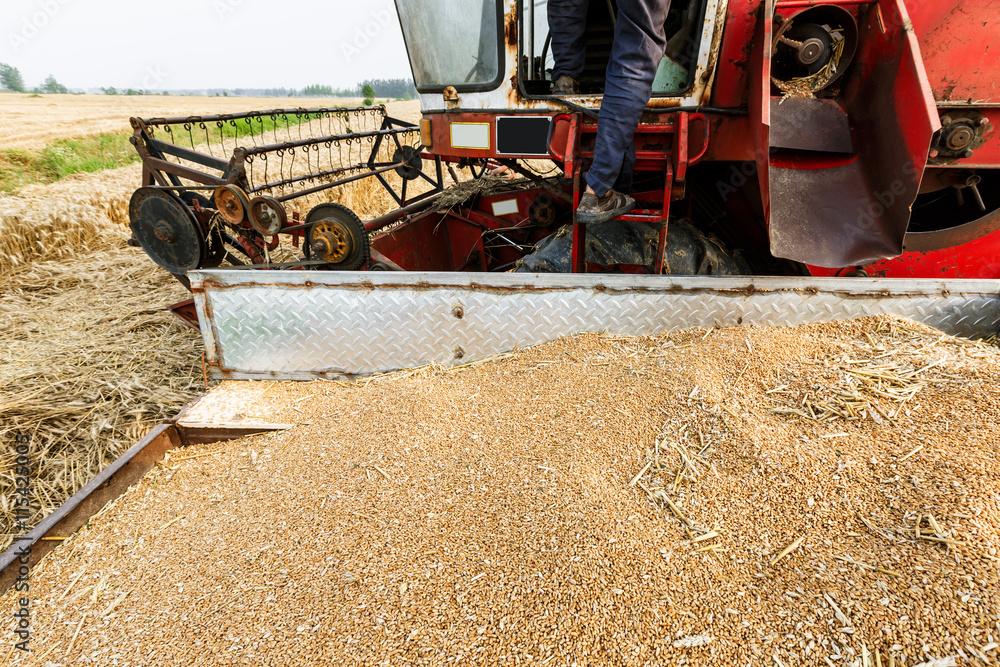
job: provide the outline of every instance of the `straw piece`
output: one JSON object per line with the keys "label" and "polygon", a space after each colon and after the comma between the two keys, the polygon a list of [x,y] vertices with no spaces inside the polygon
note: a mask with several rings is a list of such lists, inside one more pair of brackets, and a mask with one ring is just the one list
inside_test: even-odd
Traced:
{"label": "straw piece", "polygon": [[154,535],[157,535],[178,522],[186,518],[185,515],[177,517],[163,525],[155,531]]}
{"label": "straw piece", "polygon": [[922,540],[929,541],[954,545],[964,546],[964,543],[951,539],[931,536],[922,534],[918,537]]}
{"label": "straw piece", "polygon": [[804,536],[798,538],[781,552],[775,559],[771,561],[770,565],[773,566],[784,558],[788,555],[793,551],[800,547],[803,542],[804,542]]}
{"label": "straw piece", "polygon": [[79,634],[86,619],[89,612],[84,612],[83,616],[78,624],[67,649],[65,653],[65,657],[68,658],[71,652]]}
{"label": "straw piece", "polygon": [[630,487],[634,487],[639,481],[644,474],[646,474],[652,465],[653,462],[651,458],[646,464],[627,486]]}
{"label": "straw piece", "polygon": [[187,461],[203,458],[217,454],[225,450],[223,449],[219,449],[213,451],[185,457],[174,459],[171,461],[177,463]]}
{"label": "straw piece", "polygon": [[74,576],[70,583],[59,598],[57,599],[57,603],[62,601],[67,596],[78,581],[84,576],[85,570],[81,570],[78,574]]}
{"label": "straw piece", "polygon": [[714,539],[719,536],[719,533],[715,531],[710,532],[696,537],[693,541],[693,543],[698,543]]}
{"label": "straw piece", "polygon": [[129,592],[123,593],[102,612],[99,616],[104,617],[108,615],[116,608],[128,597]]}

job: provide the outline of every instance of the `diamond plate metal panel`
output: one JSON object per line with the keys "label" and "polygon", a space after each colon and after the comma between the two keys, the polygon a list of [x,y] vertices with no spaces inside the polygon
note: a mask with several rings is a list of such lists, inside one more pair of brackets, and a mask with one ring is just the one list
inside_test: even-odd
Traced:
{"label": "diamond plate metal panel", "polygon": [[692,327],[791,326],[884,314],[900,315],[958,336],[975,337],[994,335],[1000,328],[1000,281],[900,281],[880,279],[693,278],[592,275],[523,275],[206,271],[191,273],[209,363],[218,377],[241,379],[307,379],[358,376],[436,363],[447,365],[467,363],[519,347],[536,345],[563,336],[586,332],[645,335]]}

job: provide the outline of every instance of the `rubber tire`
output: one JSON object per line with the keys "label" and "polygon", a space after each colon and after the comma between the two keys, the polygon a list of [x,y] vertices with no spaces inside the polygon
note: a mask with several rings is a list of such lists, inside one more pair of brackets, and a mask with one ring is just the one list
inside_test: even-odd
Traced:
{"label": "rubber tire", "polygon": [[[669,226],[664,258],[666,275],[703,276],[730,276],[751,274],[749,267],[738,253],[730,253],[719,243],[699,230],[687,220],[672,220]],[[641,222],[611,222],[587,227],[587,253],[589,261],[607,266],[624,265],[651,266],[655,258],[658,236],[657,227]],[[534,251],[520,260],[515,272],[546,273],[571,273],[572,227],[566,226],[537,244]]]}

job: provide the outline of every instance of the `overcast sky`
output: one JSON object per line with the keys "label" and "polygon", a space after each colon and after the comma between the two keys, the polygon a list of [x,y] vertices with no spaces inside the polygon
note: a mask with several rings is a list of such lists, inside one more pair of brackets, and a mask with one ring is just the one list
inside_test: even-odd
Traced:
{"label": "overcast sky", "polygon": [[411,77],[393,0],[171,0],[162,3],[145,0],[0,0],[0,61],[19,68],[29,88],[38,85],[49,74],[71,89],[103,87],[146,89],[263,88],[300,88],[312,84],[328,84],[341,89],[368,78]]}

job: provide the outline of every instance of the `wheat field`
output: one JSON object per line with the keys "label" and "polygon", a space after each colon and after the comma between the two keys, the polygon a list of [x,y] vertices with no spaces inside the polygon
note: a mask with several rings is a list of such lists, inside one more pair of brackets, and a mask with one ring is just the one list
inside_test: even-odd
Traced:
{"label": "wheat field", "polygon": [[[128,247],[128,202],[141,180],[141,165],[135,164],[102,172],[72,175],[47,185],[31,185],[0,197],[0,330],[6,345],[0,349],[0,550],[16,536],[13,531],[14,448],[14,436],[27,434],[32,437],[33,525],[51,512],[162,419],[173,415],[209,386],[203,373],[201,337],[165,310],[169,305],[187,298],[187,293],[171,276],[153,264],[142,251]],[[357,105],[359,100],[334,100],[254,98],[56,96],[32,97],[0,93],[0,148],[40,149],[50,141],[129,131],[129,116],[161,117],[286,108]],[[345,203],[365,220],[394,209],[392,198],[372,178],[324,193],[323,200]],[[418,102],[388,103],[388,115],[413,122],[419,118]],[[309,207],[319,202],[314,196],[300,206]]]}
{"label": "wheat field", "polygon": [[[255,110],[356,106],[362,103],[361,99],[218,97],[55,95],[34,96],[14,93],[0,93],[0,148],[38,149],[55,140],[78,138],[107,133],[130,132],[129,117],[174,117],[234,113]],[[395,117],[413,122],[420,116],[418,102],[391,102],[386,105],[391,115],[399,113]]]}

